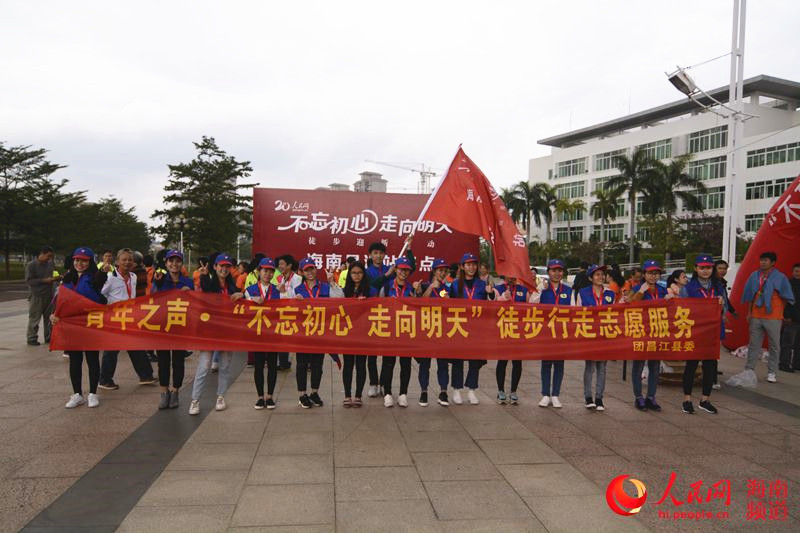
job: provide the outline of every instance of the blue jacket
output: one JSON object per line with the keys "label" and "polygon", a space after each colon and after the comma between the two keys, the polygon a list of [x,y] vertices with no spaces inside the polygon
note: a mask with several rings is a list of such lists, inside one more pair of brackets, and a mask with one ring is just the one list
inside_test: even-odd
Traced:
{"label": "blue jacket", "polygon": [[314,297],[326,298],[330,297],[330,287],[328,283],[323,283],[317,282],[311,289],[311,293],[310,295],[305,282],[297,286],[294,290],[295,294],[307,299]]}
{"label": "blue jacket", "polygon": [[[780,297],[790,304],[794,303],[794,295],[788,278],[781,272],[773,268],[768,275],[761,293],[754,302],[756,294],[759,290],[760,278],[760,270],[757,270],[750,275],[746,283],[741,300],[743,304],[753,302],[759,307],[765,307],[768,314],[772,312],[771,304],[772,292],[777,291]],[[764,298],[765,295],[770,297]]]}
{"label": "blue jacket", "polygon": [[179,280],[175,283],[169,274],[163,276],[161,280],[157,280],[154,278],[151,287],[151,294],[152,294],[169,290],[181,289],[187,286],[190,290],[194,290],[194,285],[191,279],[183,275],[179,275]]}
{"label": "blue jacket", "polygon": [[[513,296],[512,301],[516,302],[520,302],[524,303],[527,302],[529,297],[528,290],[525,286],[518,284],[514,286],[514,292]],[[498,294],[502,295],[509,289],[506,284],[502,284],[495,287],[497,288]]]}
{"label": "blue jacket", "polygon": [[400,294],[398,295],[395,285],[394,279],[390,281],[387,281],[383,289],[385,297],[414,297],[415,292],[411,284],[407,281],[400,290]]}
{"label": "blue jacket", "polygon": [[[723,301],[726,301],[726,290],[720,283],[711,283],[710,290],[706,289],[702,286],[697,278],[693,277],[685,287],[688,298],[714,298],[723,297]],[[725,334],[724,321],[721,325],[721,329],[720,338],[723,339]]]}
{"label": "blue jacket", "polygon": [[[668,294],[668,290],[660,285],[656,285],[656,294],[655,298],[650,290],[646,291],[643,296],[643,300],[651,300],[662,299]],[[632,289],[634,293],[638,292],[643,284],[639,284]]]}
{"label": "blue jacket", "polygon": [[[257,298],[261,297],[260,286],[261,281],[253,285],[246,288],[246,292],[250,297]],[[275,285],[269,284],[269,295],[265,295],[265,299],[273,299],[275,300],[280,299],[280,293]]]}
{"label": "blue jacket", "polygon": [[[473,295],[471,299],[476,300],[484,300],[488,299],[486,288],[486,282],[475,276],[473,284]],[[470,299],[467,291],[468,285],[465,286],[465,289],[462,296],[460,288],[460,279],[453,280],[450,290],[450,298],[465,298]]]}
{"label": "blue jacket", "polygon": [[103,304],[107,303],[106,298],[101,294],[100,290],[97,286],[99,283],[100,287],[104,284],[100,282],[100,276],[104,282],[107,274],[98,272],[92,275],[90,274],[84,274],[79,277],[77,282],[71,281],[62,283],[61,287],[75,291],[82,296],[95,302]]}
{"label": "blue jacket", "polygon": [[[578,295],[580,298],[581,306],[598,306],[593,293],[593,287],[591,286],[585,287],[578,291]],[[602,299],[602,305],[610,305],[614,303],[616,298],[614,291],[608,289],[604,289]]]}
{"label": "blue jacket", "polygon": [[[556,291],[553,290],[549,281],[547,285],[540,295],[540,303],[544,304],[559,305],[571,305],[572,293],[572,288],[569,286],[562,283],[556,289]],[[556,292],[558,293],[558,297],[556,296]]]}

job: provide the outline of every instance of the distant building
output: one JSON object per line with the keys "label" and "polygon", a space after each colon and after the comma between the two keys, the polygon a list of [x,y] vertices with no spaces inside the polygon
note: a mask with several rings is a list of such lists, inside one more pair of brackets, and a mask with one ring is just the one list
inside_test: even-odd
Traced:
{"label": "distant building", "polygon": [[[529,160],[529,183],[544,182],[555,186],[559,198],[580,199],[589,209],[594,199],[593,192],[619,173],[613,160],[620,154],[630,155],[638,147],[644,148],[652,157],[665,160],[690,152],[694,156],[688,165],[688,172],[704,180],[708,191],[701,198],[706,216],[722,216],[725,203],[725,184],[729,138],[727,120],[704,110],[687,98],[599,124],[540,140],[539,144],[552,146],[551,155]],[[757,231],[771,206],[800,172],[800,126],[800,83],[763,75],[743,81],[743,112],[759,116],[744,122],[743,139],[737,141],[735,194],[738,217],[733,223],[748,234]],[[591,219],[587,210],[568,223],[562,215],[553,219],[551,238],[559,241],[588,240],[593,234],[600,238],[600,223]],[[628,238],[629,201],[620,199],[617,206],[616,219],[605,225],[604,241],[622,241]],[[728,86],[708,92],[723,104],[728,101]],[[538,238],[546,240],[546,228],[538,229]],[[648,235],[637,229],[638,239],[648,241]],[[639,197],[637,213],[642,211]],[[685,211],[681,205],[678,215]]]}
{"label": "distant building", "polygon": [[344,184],[340,183],[332,183],[326,186],[317,187],[316,190],[321,190],[342,191],[349,191],[350,189],[349,185]]}
{"label": "distant building", "polygon": [[353,184],[353,190],[357,192],[380,192],[384,193],[387,192],[387,180],[382,178],[382,174],[374,172],[364,171],[358,175],[362,178]]}

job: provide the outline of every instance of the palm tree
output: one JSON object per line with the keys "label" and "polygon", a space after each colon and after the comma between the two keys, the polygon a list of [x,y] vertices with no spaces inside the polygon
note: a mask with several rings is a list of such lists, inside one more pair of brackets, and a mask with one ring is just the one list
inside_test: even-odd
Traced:
{"label": "palm tree", "polygon": [[586,208],[582,200],[578,199],[577,200],[561,199],[556,202],[556,214],[565,216],[567,222],[568,236],[568,241],[572,241],[571,234],[571,221],[577,218],[578,214],[583,212]]}
{"label": "palm tree", "polygon": [[544,182],[535,183],[533,188],[536,192],[535,196],[537,197],[536,207],[534,211],[537,224],[543,219],[546,224],[546,241],[552,240],[551,226],[556,205],[558,201],[555,188],[549,184]]}
{"label": "palm tree", "polygon": [[678,200],[680,200],[686,210],[692,212],[699,212],[703,210],[702,203],[698,195],[706,193],[707,189],[700,178],[689,175],[686,171],[688,163],[692,157],[692,153],[674,158],[669,164],[658,161],[653,162],[651,187],[645,195],[650,197],[649,203],[657,211],[662,211],[666,222],[665,235],[665,255],[668,262],[670,253],[669,249],[672,232],[672,223],[674,216],[678,209]]}
{"label": "palm tree", "polygon": [[510,212],[512,220],[516,223],[521,223],[526,230],[528,242],[530,242],[531,235],[531,221],[535,222],[537,226],[541,225],[543,199],[540,196],[542,191],[538,184],[533,186],[527,181],[521,181],[508,189],[504,189],[501,196]]}
{"label": "palm tree", "polygon": [[598,188],[592,193],[596,198],[591,207],[590,211],[595,220],[600,220],[600,244],[601,242],[599,265],[604,264],[604,249],[605,225],[608,220],[616,218],[617,198],[610,190],[603,188]]}
{"label": "palm tree", "polygon": [[611,177],[607,183],[607,187],[618,197],[626,193],[630,206],[629,233],[629,262],[634,263],[635,222],[636,218],[636,199],[638,194],[646,192],[651,188],[652,178],[653,159],[644,150],[637,148],[631,156],[621,155],[616,158],[616,162],[620,175]]}

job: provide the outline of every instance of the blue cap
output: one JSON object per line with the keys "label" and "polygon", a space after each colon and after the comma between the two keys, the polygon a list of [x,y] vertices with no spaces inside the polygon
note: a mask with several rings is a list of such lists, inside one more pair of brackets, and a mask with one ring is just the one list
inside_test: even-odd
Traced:
{"label": "blue cap", "polygon": [[233,261],[230,255],[229,255],[225,253],[220,253],[217,257],[215,261],[215,265],[226,265],[231,266],[233,265]]}
{"label": "blue cap", "polygon": [[270,268],[274,270],[277,268],[273,259],[268,257],[264,257],[266,258],[261,259],[258,265],[258,268],[261,269],[266,268]]}
{"label": "blue cap", "polygon": [[643,264],[643,269],[645,272],[650,271],[663,271],[662,267],[658,261],[650,259],[651,260],[646,260]]}
{"label": "blue cap", "polygon": [[563,270],[565,269],[565,266],[562,260],[558,259],[551,259],[547,264],[547,269],[559,268]]}
{"label": "blue cap", "polygon": [[462,256],[461,261],[461,265],[471,262],[478,262],[478,259],[476,255],[472,253],[466,253]]}
{"label": "blue cap", "polygon": [[449,263],[443,259],[439,258],[438,258],[434,260],[432,265],[432,269],[435,270],[439,268],[445,267],[449,268]]}
{"label": "blue cap", "polygon": [[165,256],[165,260],[167,260],[173,257],[177,257],[181,259],[182,262],[184,258],[183,255],[179,250],[171,249],[172,250],[168,250]]}
{"label": "blue cap", "polygon": [[73,251],[72,256],[73,259],[79,259],[94,260],[94,253],[91,248],[85,247],[78,247]]}
{"label": "blue cap", "polygon": [[412,267],[410,262],[407,258],[403,257],[401,257],[396,260],[395,264],[395,268],[398,269],[403,269],[412,270]]}
{"label": "blue cap", "polygon": [[305,270],[309,268],[316,268],[316,265],[315,260],[309,257],[306,257],[299,262],[299,266],[300,270]]}
{"label": "blue cap", "polygon": [[696,257],[695,262],[695,266],[714,266],[714,261],[711,255],[705,254],[701,254]]}
{"label": "blue cap", "polygon": [[587,275],[591,278],[594,273],[598,271],[605,271],[606,269],[607,268],[603,265],[599,265],[593,264],[588,267],[587,271]]}

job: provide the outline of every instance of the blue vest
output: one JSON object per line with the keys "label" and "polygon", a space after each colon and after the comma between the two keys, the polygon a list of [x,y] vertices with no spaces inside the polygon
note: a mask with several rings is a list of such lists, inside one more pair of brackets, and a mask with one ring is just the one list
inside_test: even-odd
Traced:
{"label": "blue vest", "polygon": [[[663,299],[668,293],[667,289],[657,284],[656,289],[657,296],[654,296],[650,290],[644,293],[643,300],[648,300]],[[634,293],[638,292],[643,284],[639,284],[632,289]]]}
{"label": "blue vest", "polygon": [[[572,288],[562,283],[556,287],[556,291],[553,290],[549,281],[547,287],[542,292],[540,296],[540,303],[544,304],[559,305],[570,305],[572,294]],[[558,292],[558,298],[556,295]]]}
{"label": "blue vest", "polygon": [[181,289],[187,286],[190,290],[194,290],[194,285],[192,280],[185,276],[179,274],[179,280],[175,283],[168,274],[163,277],[161,288],[157,286],[154,280],[151,286],[151,294],[177,289]]}
{"label": "blue vest", "polygon": [[400,294],[398,295],[395,285],[394,280],[390,281],[392,282],[387,282],[384,287],[384,292],[385,296],[390,297],[410,297],[414,296],[414,289],[408,281],[404,284],[400,291]]}
{"label": "blue vest", "polygon": [[[528,290],[525,286],[517,284],[513,289],[513,296],[512,301],[516,302],[520,302],[524,303],[528,301]],[[499,294],[502,295],[509,289],[506,284],[501,284],[496,287]]]}
{"label": "blue vest", "polygon": [[[246,292],[252,297],[257,298],[261,297],[260,286],[260,280],[258,283],[250,286],[246,288]],[[275,285],[269,284],[268,295],[264,295],[265,301],[267,298],[276,300],[280,298],[280,293]]]}
{"label": "blue vest", "polygon": [[[473,287],[472,300],[484,300],[488,299],[486,289],[486,282],[477,277],[474,278]],[[463,298],[470,299],[467,291],[468,287],[466,285],[462,296],[460,289],[460,279],[453,280],[450,290],[450,298]]]}
{"label": "blue vest", "polygon": [[[697,279],[693,277],[689,282],[685,288],[688,298],[712,298],[725,297],[725,289],[717,283],[712,283],[710,290],[702,287]],[[725,335],[725,331],[724,320],[721,325],[720,339],[724,339]]]}
{"label": "blue vest", "polygon": [[[582,306],[597,306],[597,304],[592,286],[582,288],[578,293]],[[601,305],[609,305],[613,304],[616,298],[616,294],[612,291],[604,288]]]}
{"label": "blue vest", "polygon": [[294,289],[295,294],[299,294],[305,298],[319,297],[324,298],[330,297],[330,286],[326,283],[318,283],[311,289],[311,293],[310,295],[306,284],[307,283],[303,282]]}

